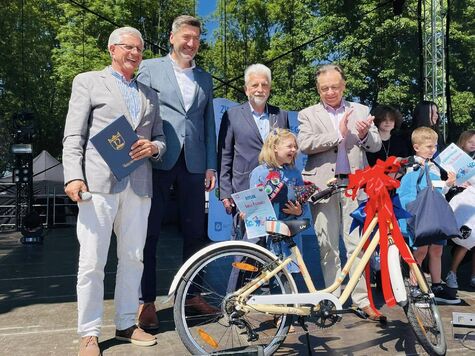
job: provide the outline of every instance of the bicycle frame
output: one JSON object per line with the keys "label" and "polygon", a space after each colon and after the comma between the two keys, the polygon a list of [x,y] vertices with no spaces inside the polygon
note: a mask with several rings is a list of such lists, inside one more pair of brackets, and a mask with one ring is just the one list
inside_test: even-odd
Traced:
{"label": "bicycle frame", "polygon": [[[369,226],[361,238],[356,248],[348,259],[339,276],[332,285],[322,290],[318,291],[315,287],[299,249],[295,246],[291,247],[292,254],[283,261],[278,262],[276,266],[270,271],[265,270],[257,277],[233,293],[237,300],[240,308],[245,312],[253,310],[271,314],[289,314],[307,316],[311,314],[312,310],[318,310],[318,303],[324,299],[330,299],[335,305],[337,311],[342,309],[342,305],[347,301],[355,287],[365,268],[371,256],[378,245],[380,239],[379,230],[377,230],[345,288],[343,290],[339,298],[335,297],[332,292],[339,288],[349,273],[351,268],[355,262],[356,258],[361,252],[366,242],[377,225],[377,217],[374,217]],[[252,295],[253,292],[267,282],[274,276],[285,268],[294,259],[296,260],[306,285],[310,293],[304,293],[273,295]],[[429,288],[416,263],[411,263],[410,268],[419,285],[423,293],[429,293]],[[389,235],[389,245],[393,244],[392,238]],[[315,308],[307,305],[313,305]]]}
{"label": "bicycle frame", "polygon": [[[206,354],[227,350],[236,350],[246,346],[261,346],[266,355],[271,355],[280,347],[289,331],[293,319],[287,316],[298,315],[305,331],[304,316],[314,316],[316,325],[326,328],[338,322],[344,313],[352,313],[362,318],[368,317],[363,311],[352,308],[342,308],[355,288],[373,253],[380,244],[381,250],[382,285],[385,300],[391,308],[395,303],[403,308],[409,323],[421,345],[431,355],[445,355],[447,347],[442,322],[433,293],[415,261],[398,228],[397,216],[391,206],[394,202],[388,193],[398,187],[397,179],[383,177],[400,170],[399,161],[392,157],[385,162],[379,161],[377,167],[355,172],[355,177],[350,177],[346,191],[348,197],[355,199],[358,191],[371,183],[365,210],[366,214],[365,231],[339,274],[330,286],[322,290],[316,289],[298,247],[291,240],[291,235],[309,225],[308,221],[285,224],[268,223],[266,227],[276,241],[289,242],[291,257],[280,258],[262,246],[243,241],[229,241],[206,247],[195,254],[181,267],[174,279],[169,291],[169,297],[176,296],[173,311],[178,334],[191,354]],[[300,293],[291,274],[287,268],[290,263],[297,263],[309,292]],[[203,303],[209,304],[211,310],[199,310],[200,303],[194,304],[189,303],[199,292]],[[348,274],[350,278],[339,297],[331,293],[339,290]],[[320,193],[321,198],[331,194],[335,188],[330,188]]]}

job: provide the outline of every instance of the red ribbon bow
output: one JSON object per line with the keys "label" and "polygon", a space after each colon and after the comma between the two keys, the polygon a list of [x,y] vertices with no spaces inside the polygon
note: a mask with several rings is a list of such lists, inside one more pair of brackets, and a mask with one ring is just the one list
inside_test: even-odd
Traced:
{"label": "red ribbon bow", "polygon": [[[345,193],[346,196],[355,199],[359,190],[363,189],[368,197],[368,200],[364,210],[366,215],[363,231],[365,231],[375,216],[377,216],[380,235],[380,242],[381,272],[383,293],[386,304],[391,307],[396,304],[390,282],[388,263],[388,232],[391,231],[392,238],[400,253],[407,264],[415,262],[406,243],[401,233],[394,211],[391,199],[389,192],[399,187],[401,183],[387,174],[396,173],[400,167],[400,163],[395,156],[391,156],[385,161],[378,160],[374,166],[359,170],[349,176],[349,183]],[[368,295],[373,308],[375,310],[372,300],[371,291],[368,287]],[[369,285],[369,264],[366,269],[367,285]],[[364,245],[365,251],[369,244],[369,239]]]}

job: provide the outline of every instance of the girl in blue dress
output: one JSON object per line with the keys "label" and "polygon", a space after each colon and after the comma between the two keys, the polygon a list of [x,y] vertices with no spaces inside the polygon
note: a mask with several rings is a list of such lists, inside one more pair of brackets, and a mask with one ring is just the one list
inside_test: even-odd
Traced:
{"label": "girl in blue dress", "polygon": [[[251,172],[250,181],[250,187],[263,187],[272,202],[278,220],[292,220],[301,217],[307,208],[305,202],[311,193],[309,189],[303,189],[305,186],[301,173],[295,166],[295,161],[298,150],[296,136],[287,129],[275,129],[270,132],[265,141],[259,157],[260,165]],[[266,247],[277,255],[290,256],[290,250],[285,242],[274,243],[271,239],[268,239]],[[299,269],[296,263],[288,264],[289,271],[293,273],[298,273]],[[302,249],[301,235],[297,235],[293,239],[301,251]]]}

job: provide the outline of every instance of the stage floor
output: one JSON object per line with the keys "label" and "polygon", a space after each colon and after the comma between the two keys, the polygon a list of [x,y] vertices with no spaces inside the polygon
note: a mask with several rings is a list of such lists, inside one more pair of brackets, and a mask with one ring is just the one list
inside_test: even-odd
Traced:
{"label": "stage floor", "polygon": [[[78,246],[74,227],[50,229],[42,246],[27,246],[19,244],[19,233],[0,233],[0,334],[0,355],[48,355],[52,356],[77,355],[78,347],[75,285],[77,268]],[[314,354],[347,355],[412,355],[423,354],[423,350],[414,337],[401,308],[397,307],[390,309],[384,306],[381,311],[388,316],[388,323],[384,328],[378,324],[362,320],[350,315],[344,317],[343,321],[330,328],[321,329],[308,322],[311,346]],[[160,326],[157,346],[143,348],[118,342],[114,339],[113,306],[113,295],[116,263],[115,244],[111,244],[111,250],[106,268],[105,287],[105,314],[100,346],[104,355],[188,355],[175,331],[171,303],[163,304],[172,278],[181,264],[181,238],[175,227],[166,226],[158,247],[158,291],[160,296],[156,303],[159,310]],[[461,290],[457,293],[464,303],[458,306],[440,306],[448,342],[448,355],[468,355],[474,353],[452,337],[451,319],[453,311],[475,313],[475,291],[468,286],[469,270],[470,266],[466,264],[459,275]],[[307,355],[304,333],[300,326],[295,325],[296,332],[288,336],[277,355]],[[318,279],[319,269],[315,243],[310,236],[304,238],[304,253],[313,273]],[[450,256],[446,254],[444,258],[444,267],[448,266]],[[475,348],[475,340],[470,340],[467,345]],[[377,302],[381,302],[381,296],[377,295]]]}

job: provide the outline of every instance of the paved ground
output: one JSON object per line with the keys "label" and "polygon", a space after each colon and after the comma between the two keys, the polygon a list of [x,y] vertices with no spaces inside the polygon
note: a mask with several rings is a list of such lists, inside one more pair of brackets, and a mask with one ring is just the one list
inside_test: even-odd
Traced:
{"label": "paved ground", "polygon": [[[76,306],[75,285],[77,265],[78,247],[73,227],[50,230],[43,246],[27,246],[20,244],[18,234],[0,234],[0,355],[77,355],[78,341],[76,334]],[[385,327],[350,316],[345,316],[344,320],[331,328],[321,330],[310,324],[310,344],[314,354],[349,355],[410,355],[423,354],[423,350],[414,338],[401,308],[381,308],[390,321]],[[159,245],[159,300],[157,304],[161,326],[156,347],[142,348],[115,341],[113,319],[113,289],[116,260],[113,244],[106,268],[105,291],[105,319],[100,345],[104,355],[188,355],[174,329],[171,304],[162,304],[174,274],[181,264],[181,241],[178,233],[173,227],[167,227]],[[463,306],[440,306],[446,332],[450,355],[467,355],[475,353],[453,339],[450,323],[453,311],[475,313],[475,291],[462,286],[459,295],[464,301]],[[296,325],[296,332],[288,336],[278,355],[306,355],[305,336],[300,327]],[[319,279],[318,256],[315,245],[311,239],[304,239],[304,252],[315,277]],[[468,285],[469,271],[466,265],[459,277],[462,285]],[[475,349],[475,339],[466,343]],[[456,329],[456,333],[462,333],[466,329]]]}

